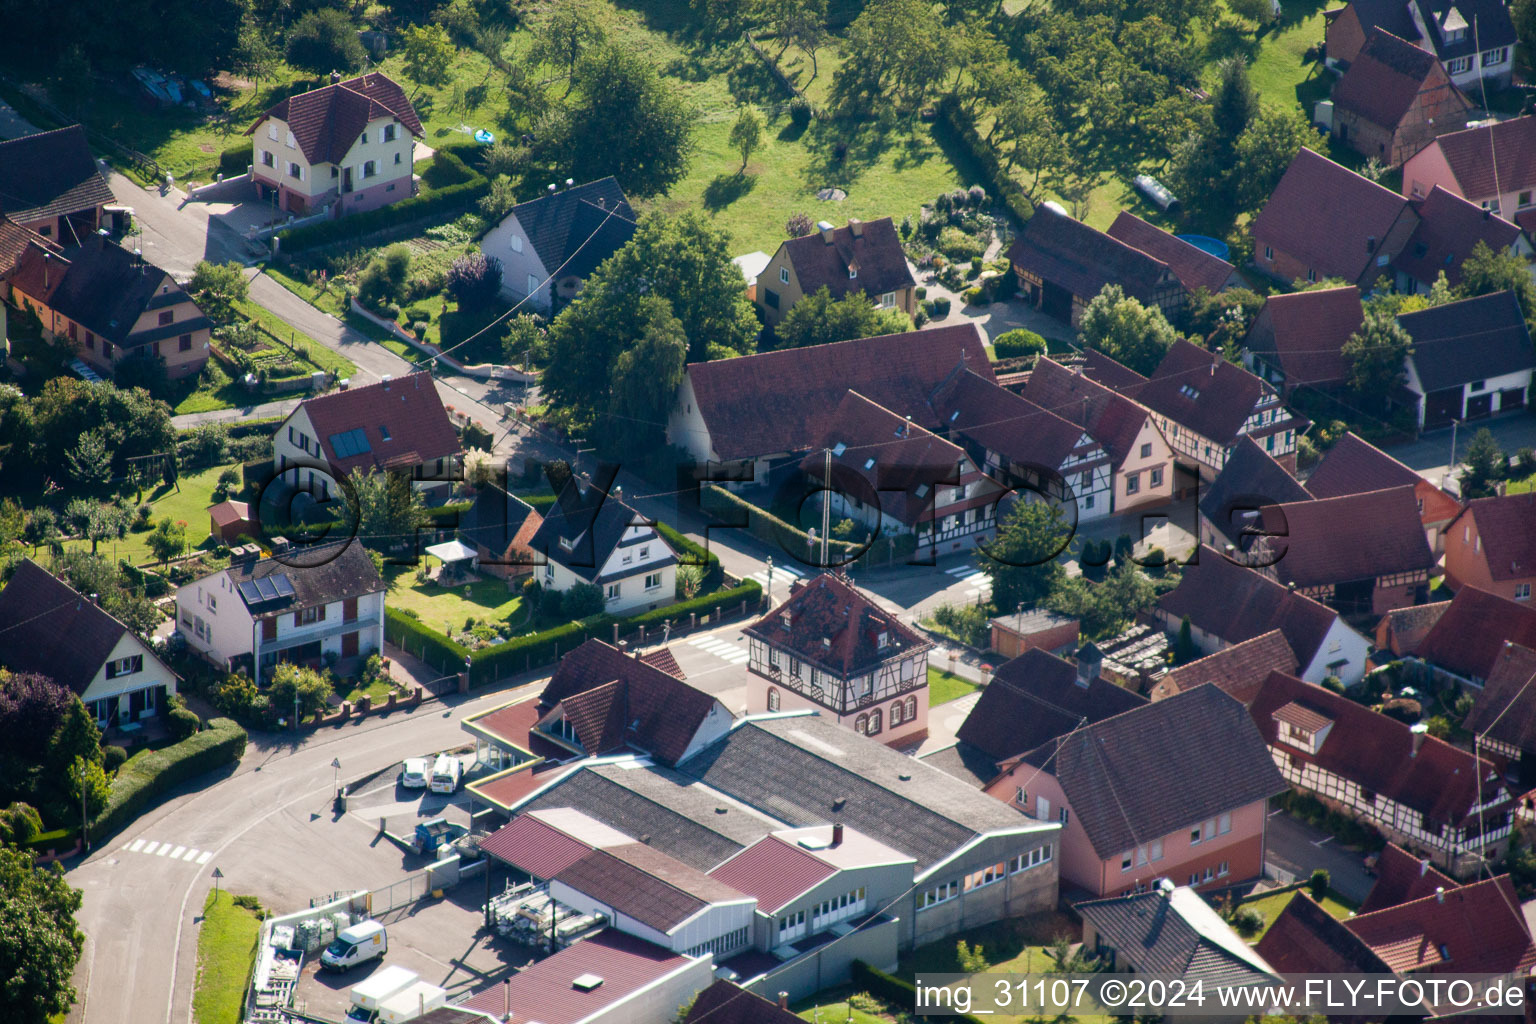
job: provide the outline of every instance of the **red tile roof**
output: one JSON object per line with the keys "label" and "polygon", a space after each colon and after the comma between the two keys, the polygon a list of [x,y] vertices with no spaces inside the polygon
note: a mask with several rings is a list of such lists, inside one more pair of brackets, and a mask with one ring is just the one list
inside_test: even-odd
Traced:
{"label": "red tile roof", "polygon": [[1516,894],[1506,874],[1370,913],[1360,914],[1345,922],[1347,928],[1373,949],[1394,972],[1463,973],[1508,973],[1524,976],[1536,965],[1536,951]]}
{"label": "red tile roof", "polygon": [[1158,606],[1176,622],[1188,615],[1194,626],[1233,645],[1279,629],[1303,666],[1310,664],[1338,617],[1334,610],[1306,596],[1296,593],[1258,572],[1234,562],[1208,546],[1200,546],[1195,560],[1185,565],[1178,586],[1161,599]]}
{"label": "red tile roof", "polygon": [[[442,404],[430,373],[418,372],[399,378],[304,400],[300,406],[316,432],[326,460],[340,476],[359,468],[365,474],[374,469],[402,469],[439,458],[447,459],[460,454],[463,448]],[[353,430],[362,430],[367,449],[350,455],[337,455],[334,439]]]}
{"label": "red tile roof", "polygon": [[[829,240],[821,231],[782,242],[781,247],[793,266],[797,282],[803,294],[809,295],[826,286],[834,299],[853,291],[864,291],[873,296],[915,286],[899,237],[891,217],[861,223],[858,235],[847,225],[831,230]],[[850,267],[858,276],[850,277]]]}
{"label": "red tile roof", "polygon": [[309,163],[337,163],[345,157],[368,124],[380,118],[393,117],[415,136],[424,137],[423,127],[405,91],[387,75],[371,72],[361,76],[283,99],[265,112],[245,133],[251,135],[270,117],[285,122]]}
{"label": "red tile roof", "polygon": [[801,1024],[801,1019],[793,1013],[779,1007],[777,1003],[721,978],[696,995],[682,1024],[743,1024]]}
{"label": "red tile roof", "polygon": [[1146,302],[1154,299],[1161,288],[1178,280],[1171,267],[1158,257],[1042,204],[1017,233],[1007,253],[1014,267],[1024,269],[1086,301],[1097,295],[1106,285],[1115,284],[1123,288],[1125,294]]}
{"label": "red tile roof", "polygon": [[[509,1001],[513,1021],[522,1024],[535,1021],[545,1024],[576,1024],[645,990],[689,966],[691,959],[611,928],[569,946],[554,955],[520,970],[504,983],[491,985],[458,1005],[500,1016]],[[577,988],[572,981],[588,973],[603,978],[602,984],[588,989]]]}
{"label": "red tile roof", "polygon": [[751,897],[734,887],[641,842],[592,850],[556,874],[553,879],[640,923],[664,933],[671,932],[711,904],[747,902]]}
{"label": "red tile roof", "polygon": [[670,647],[660,647],[654,650],[642,654],[640,660],[681,680],[686,680],[686,674],[678,663]]}
{"label": "red tile roof", "polygon": [[220,527],[227,527],[236,523],[251,522],[251,516],[248,503],[231,500],[227,500],[210,506],[207,510],[212,521]]}
{"label": "red tile roof", "polygon": [[[1309,763],[1396,802],[1423,813],[1429,826],[1460,825],[1478,802],[1480,781],[1483,799],[1488,802],[1500,785],[1496,765],[1433,737],[1421,736],[1417,753],[1413,753],[1415,738],[1409,726],[1313,684],[1276,672],[1265,680],[1248,711],[1269,745],[1288,754],[1294,761]],[[1275,712],[1294,702],[1333,722],[1316,754],[1279,742]],[[1490,813],[1494,816],[1503,813],[1496,804]]]}
{"label": "red tile roof", "polygon": [[1346,432],[1325,454],[1322,460],[1305,482],[1306,490],[1316,498],[1323,499],[1368,492],[1406,485],[1414,486],[1423,481],[1422,477],[1410,468],[1351,432]]}
{"label": "red tile roof", "polygon": [[1256,951],[1280,974],[1338,973],[1390,973],[1387,965],[1362,941],[1303,892],[1297,892],[1272,923],[1256,946]]}
{"label": "red tile roof", "polygon": [[1083,373],[1076,372],[1043,355],[1037,360],[1023,394],[1025,398],[1082,427],[1110,453],[1114,467],[1119,468],[1132,453],[1136,440],[1150,416],[1147,409]]}
{"label": "red tile roof", "polygon": [[[27,135],[0,143],[0,210],[19,223],[32,222],[89,210],[115,202],[114,197],[90,150],[85,128],[76,124],[64,128]],[[72,243],[80,240],[66,237],[60,241]]]}
{"label": "red tile roof", "polygon": [[1107,232],[1109,236],[1141,251],[1166,264],[1180,280],[1186,290],[1192,293],[1199,287],[1214,295],[1225,288],[1236,272],[1233,265],[1142,219],[1129,211],[1121,210]]}
{"label": "red tile roof", "polygon": [[1275,629],[1174,669],[1156,683],[1150,696],[1155,701],[1201,685],[1212,684],[1246,705],[1250,703],[1265,679],[1274,671],[1295,675],[1300,667],[1296,656],[1280,629]]}
{"label": "red tile roof", "polygon": [[1435,55],[1377,27],[1371,29],[1357,57],[1333,88],[1332,97],[1337,109],[1353,112],[1375,125],[1394,133],[1422,92],[1431,91],[1432,102],[1440,103],[1439,90],[1448,90],[1464,110],[1471,106],[1444,74],[1434,75],[1439,63]]}
{"label": "red tile roof", "polygon": [[771,914],[835,873],[835,869],[801,848],[770,834],[708,872],[712,877],[757,898],[759,910]]}
{"label": "red tile roof", "polygon": [[1506,643],[1480,691],[1476,695],[1475,702],[1464,723],[1466,730],[1509,744],[1519,750],[1536,752],[1536,651],[1518,644]]}
{"label": "red tile roof", "polygon": [[[1527,115],[1440,136],[1430,145],[1440,149],[1462,195],[1475,201],[1536,186],[1536,115]],[[1495,179],[1495,163],[1497,167],[1497,183]]]}
{"label": "red tile roof", "polygon": [[1462,262],[1471,255],[1478,242],[1483,242],[1495,253],[1507,250],[1520,236],[1521,228],[1436,185],[1427,198],[1414,204],[1421,221],[1393,263],[1395,268],[1427,287],[1432,286],[1441,272],[1445,273],[1448,284],[1455,286],[1462,282]]}
{"label": "red tile roof", "polygon": [[[669,765],[681,758],[706,720],[713,714],[728,714],[714,697],[663,670],[627,654],[599,640],[592,639],[564,655],[539,700],[546,710],[560,704],[585,741],[589,738],[606,749],[623,742],[638,746]],[[588,745],[588,753],[599,752]]]}
{"label": "red tile roof", "polygon": [[1261,510],[1260,518],[1267,535],[1261,543],[1279,580],[1301,587],[1334,584],[1431,569],[1437,561],[1429,546],[1419,517],[1415,489],[1409,485],[1365,493],[1269,506]]}
{"label": "red tile roof", "polygon": [[[788,599],[742,632],[843,679],[863,675],[888,661],[922,652],[934,646],[894,615],[883,610],[868,596],[839,574],[827,572],[793,589]],[[881,633],[886,637],[886,647],[878,645]]]}
{"label": "red tile roof", "polygon": [[1435,868],[1427,858],[1420,860],[1396,844],[1388,843],[1378,854],[1374,869],[1376,880],[1367,896],[1356,913],[1364,914],[1434,895],[1437,888],[1449,890],[1457,887],[1459,883]]}
{"label": "red tile roof", "polygon": [[529,732],[542,716],[543,712],[536,699],[526,698],[472,717],[467,722],[473,731],[485,734],[489,738],[524,749],[528,749]]}
{"label": "red tile roof", "polygon": [[1021,465],[1058,468],[1069,458],[1087,458],[1089,465],[1101,461],[1101,451],[1095,446],[1078,446],[1086,430],[1070,419],[1041,406],[1034,399],[1020,396],[968,370],[955,374],[935,392],[931,405],[946,429],[987,450]]}
{"label": "red tile roof", "polygon": [[1374,268],[1378,253],[1367,244],[1370,238],[1379,246],[1399,219],[1412,215],[1404,198],[1304,147],[1292,162],[1252,226],[1253,237],[1260,246],[1267,245],[1293,257],[1314,270],[1319,278],[1337,276],[1350,283],[1361,283]]}
{"label": "red tile roof", "polygon": [[[1234,443],[1259,402],[1274,395],[1274,388],[1240,366],[1181,338],[1169,350],[1143,386],[1123,393],[1187,429],[1224,446]],[[1281,406],[1275,405],[1275,421],[1268,431],[1285,428],[1286,420],[1299,430],[1303,423]]]}
{"label": "red tile roof", "polygon": [[1481,539],[1483,556],[1492,579],[1496,581],[1522,580],[1536,575],[1536,491],[1521,494],[1482,498],[1469,501],[1463,514],[1471,518]]}
{"label": "red tile roof", "polygon": [[27,228],[23,228],[4,215],[0,213],[0,278],[4,278],[14,271],[22,257],[29,247],[36,246],[60,255],[64,250],[50,239],[46,239]]}
{"label": "red tile roof", "polygon": [[908,415],[927,429],[939,428],[927,403],[931,392],[961,363],[990,381],[993,374],[978,327],[970,323],[688,365],[687,371],[699,410],[709,430],[713,448],[721,459],[729,460],[808,450],[824,432],[845,392],[855,390],[876,403]]}
{"label": "red tile roof", "polygon": [[956,735],[959,740],[981,750],[995,762],[1023,753],[1066,734],[1085,722],[1095,722],[1147,704],[1145,699],[1127,689],[1097,677],[1082,685],[1077,666],[1044,650],[1034,648],[1000,666],[990,684],[984,688]]}
{"label": "red tile roof", "polygon": [[593,847],[527,814],[521,814],[481,842],[481,850],[538,879],[550,879],[592,851]]}
{"label": "red tile roof", "polygon": [[1250,330],[1245,346],[1279,367],[1289,385],[1309,384],[1324,385],[1347,382],[1351,366],[1342,353],[1343,346],[1363,322],[1363,308],[1358,287],[1350,285],[1340,288],[1320,289],[1270,296]]}
{"label": "red tile roof", "polygon": [[570,769],[566,766],[546,761],[529,761],[507,771],[469,784],[468,789],[482,799],[503,809],[509,809],[542,787],[553,782]]}
{"label": "red tile roof", "polygon": [[1413,651],[1452,603],[1447,600],[1393,610],[1388,613],[1377,626],[1376,642],[1379,647],[1400,657]]}
{"label": "red tile roof", "polygon": [[1507,641],[1536,649],[1536,609],[1527,604],[1510,600],[1469,585],[1457,592],[1449,606],[1420,642],[1410,652],[1454,674],[1471,679],[1488,679]]}

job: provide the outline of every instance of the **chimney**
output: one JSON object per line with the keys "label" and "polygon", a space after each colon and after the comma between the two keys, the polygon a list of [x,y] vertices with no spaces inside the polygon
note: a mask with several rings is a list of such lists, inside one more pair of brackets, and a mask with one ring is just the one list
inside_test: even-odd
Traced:
{"label": "chimney", "polygon": [[788,993],[784,991],[780,991],[778,994],[778,1006],[780,1010],[788,1011]]}
{"label": "chimney", "polygon": [[1411,726],[1410,730],[1412,738],[1412,746],[1410,756],[1416,756],[1420,749],[1425,735],[1427,734],[1427,723],[1423,722],[1418,722]]}
{"label": "chimney", "polygon": [[90,593],[89,598],[93,606],[100,607],[99,594],[95,593]]}
{"label": "chimney", "polygon": [[554,194],[557,190],[557,184],[552,182],[547,185],[547,190],[549,194]]}
{"label": "chimney", "polygon": [[342,75],[339,71],[333,70],[329,75],[330,84],[335,85],[340,83],[342,79]]}
{"label": "chimney", "polygon": [[1366,250],[1368,254],[1375,253],[1377,241],[1375,236],[1369,236],[1366,241]]}
{"label": "chimney", "polygon": [[1430,867],[1430,859],[1426,857],[1420,860],[1420,876],[1422,877],[1426,875]]}
{"label": "chimney", "polygon": [[912,421],[912,416],[907,414],[901,429],[901,436],[906,437],[910,435],[910,429]]}
{"label": "chimney", "polygon": [[1077,675],[1076,684],[1080,687],[1087,688],[1094,679],[1098,678],[1101,673],[1103,658],[1101,651],[1091,642],[1079,649],[1076,656],[1077,664]]}
{"label": "chimney", "polygon": [[390,390],[390,386],[392,379],[392,375],[385,374],[381,378],[381,384],[383,392],[387,392]]}
{"label": "chimney", "polygon": [[1436,887],[1436,897],[1437,903],[1444,904],[1445,895],[1445,891],[1444,887]]}
{"label": "chimney", "polygon": [[848,226],[853,237],[861,239],[864,226],[861,220],[854,218],[849,218],[848,222]]}
{"label": "chimney", "polygon": [[1158,883],[1158,894],[1165,900],[1169,899],[1175,888],[1175,886],[1171,879],[1163,878]]}
{"label": "chimney", "polygon": [[[618,649],[621,654],[628,654],[628,641],[620,640],[617,645]],[[635,652],[637,658],[639,655],[638,648]]]}
{"label": "chimney", "polygon": [[503,985],[504,999],[504,1006],[503,1019],[510,1022],[512,1015],[510,1005],[510,978],[505,980]]}
{"label": "chimney", "polygon": [[1488,220],[1491,219],[1491,209],[1485,206],[1482,211],[1484,220]]}
{"label": "chimney", "polygon": [[844,827],[841,822],[837,822],[832,825],[831,842],[831,846],[835,848],[842,844],[844,835]]}
{"label": "chimney", "polygon": [[566,189],[573,187],[574,183],[574,179],[569,177],[564,182]]}
{"label": "chimney", "polygon": [[825,244],[829,245],[833,244],[834,238],[834,227],[830,222],[823,220],[817,222],[816,228],[821,234]]}

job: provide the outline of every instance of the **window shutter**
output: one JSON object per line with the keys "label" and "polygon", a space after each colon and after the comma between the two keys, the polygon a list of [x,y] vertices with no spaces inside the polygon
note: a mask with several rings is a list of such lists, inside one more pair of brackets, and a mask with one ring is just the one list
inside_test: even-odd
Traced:
{"label": "window shutter", "polygon": [[262,620],[262,638],[265,640],[275,640],[277,637],[278,625],[278,621],[276,617],[271,617]]}
{"label": "window shutter", "polygon": [[349,621],[355,620],[358,616],[358,602],[356,598],[348,598],[344,600],[343,615],[343,621]]}
{"label": "window shutter", "polygon": [[299,627],[302,623],[302,613],[296,612],[293,617],[294,619],[294,626]]}

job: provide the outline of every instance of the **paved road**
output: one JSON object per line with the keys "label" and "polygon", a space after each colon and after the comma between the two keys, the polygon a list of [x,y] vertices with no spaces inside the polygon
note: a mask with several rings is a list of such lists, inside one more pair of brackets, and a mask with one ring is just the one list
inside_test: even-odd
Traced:
{"label": "paved road", "polygon": [[386,842],[373,842],[377,824],[353,815],[332,815],[333,757],[341,760],[343,782],[425,751],[450,748],[468,741],[458,723],[465,715],[509,699],[510,691],[502,691],[450,707],[440,703],[313,733],[297,744],[267,735],[254,737],[247,754],[229,776],[199,778],[197,790],[178,797],[145,815],[69,871],[69,881],[85,892],[79,922],[88,939],[75,982],[80,996],[70,1018],[76,1024],[182,1024],[189,1021],[199,915],[216,866],[223,872],[225,888],[256,895],[279,914],[306,906],[310,898],[335,891],[374,887],[392,882],[420,865]]}
{"label": "paved road", "polygon": [[1331,887],[1351,901],[1358,903],[1364,901],[1375,881],[1366,871],[1360,854],[1340,846],[1336,839],[1282,812],[1277,811],[1270,814],[1267,825],[1267,861],[1298,879],[1307,879],[1314,869],[1323,868],[1329,870]]}
{"label": "paved road", "polygon": [[1454,459],[1451,454],[1453,431],[1448,429],[1428,433],[1411,442],[1386,448],[1387,452],[1438,486],[1447,487],[1453,494],[1457,491],[1451,464],[1463,458],[1477,429],[1488,427],[1506,453],[1511,456],[1522,447],[1536,447],[1536,415],[1522,413],[1457,428],[1454,432],[1456,455]]}

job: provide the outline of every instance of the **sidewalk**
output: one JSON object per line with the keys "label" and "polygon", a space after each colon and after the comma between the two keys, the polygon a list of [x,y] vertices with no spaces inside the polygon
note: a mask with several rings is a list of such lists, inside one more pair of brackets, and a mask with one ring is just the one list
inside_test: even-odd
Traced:
{"label": "sidewalk", "polygon": [[300,397],[256,405],[197,413],[184,414],[172,417],[173,426],[180,430],[208,423],[223,422],[233,422],[249,419],[267,419],[287,416],[301,402]]}
{"label": "sidewalk", "polygon": [[0,138],[11,140],[33,134],[37,134],[40,130],[20,115],[8,104],[0,99]]}

